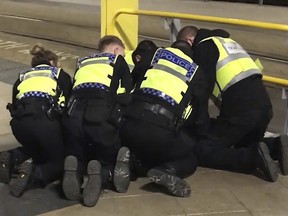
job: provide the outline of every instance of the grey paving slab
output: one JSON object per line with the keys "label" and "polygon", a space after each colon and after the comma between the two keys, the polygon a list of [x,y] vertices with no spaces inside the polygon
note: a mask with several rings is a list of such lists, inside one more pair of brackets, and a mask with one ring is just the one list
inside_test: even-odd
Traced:
{"label": "grey paving slab", "polygon": [[[6,108],[7,100],[2,98],[2,95],[0,98],[0,111],[2,112],[0,116],[0,123],[1,121],[0,128],[0,136],[4,134],[12,133],[11,132],[11,128],[10,130],[9,122],[11,118],[10,119],[10,114],[8,110],[6,110]],[[9,95],[10,97],[12,96],[10,95]]]}
{"label": "grey paving slab", "polygon": [[5,81],[6,83],[13,84],[16,80],[18,76],[19,72],[20,72],[26,68],[27,68],[27,65],[19,63],[12,62],[14,61],[0,59],[0,72],[1,70],[0,77],[0,81]]}
{"label": "grey paving slab", "polygon": [[237,198],[249,211],[253,215],[283,215],[287,215],[288,209],[287,203],[288,197],[288,189],[276,183],[268,184],[258,182],[260,184],[256,187],[247,186],[242,188],[241,186],[233,188],[233,193]]}
{"label": "grey paving slab", "polygon": [[[248,212],[242,204],[238,202],[237,198],[233,195],[229,189],[224,188],[220,188],[214,187],[213,189],[205,190],[196,189],[192,194],[190,199],[179,199],[179,204],[184,210],[186,214],[210,214],[220,212],[224,212],[232,214],[234,212],[240,212],[244,213]],[[194,186],[191,182],[191,186],[195,188],[195,184]]]}
{"label": "grey paving slab", "polygon": [[[10,100],[7,98],[11,97],[12,90],[11,85],[6,83],[2,81],[0,81],[1,88],[0,95],[1,98],[6,100]],[[0,73],[4,72],[0,70]]]}
{"label": "grey paving slab", "polygon": [[4,185],[3,183],[0,183],[0,216],[29,216],[36,215],[51,211],[57,209],[62,208],[76,204],[76,202],[65,200],[63,196],[60,185],[58,184],[51,184],[44,189],[36,189],[28,191],[20,198],[16,198],[10,195],[9,192],[10,191],[8,185]]}
{"label": "grey paving slab", "polygon": [[[11,85],[8,84],[0,81],[0,137],[1,135],[0,144],[0,149],[4,147],[1,146],[4,145],[6,146],[15,142],[15,137],[13,142],[9,141],[8,143],[9,138],[11,140],[9,137],[11,133],[11,129],[9,124],[10,118],[11,120],[10,115],[8,110],[6,110],[6,106],[9,101],[11,101],[12,90]],[[0,75],[2,73],[1,69],[0,71]]]}
{"label": "grey paving slab", "polygon": [[0,152],[3,151],[9,150],[17,147],[20,146],[19,142],[16,140],[12,133],[12,132],[5,134],[1,134],[0,137]]}

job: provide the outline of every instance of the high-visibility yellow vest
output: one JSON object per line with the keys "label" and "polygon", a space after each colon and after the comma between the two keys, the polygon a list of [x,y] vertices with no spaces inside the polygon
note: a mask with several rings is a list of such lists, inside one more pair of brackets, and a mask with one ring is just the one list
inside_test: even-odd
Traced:
{"label": "high-visibility yellow vest", "polygon": [[192,60],[189,56],[185,55],[181,50],[174,48],[164,48],[166,49],[159,48],[155,53],[151,63],[152,68],[147,71],[145,75],[146,79],[142,82],[139,89],[143,92],[149,94],[159,97],[171,104],[173,106],[180,103],[184,95],[187,91],[189,82],[192,80],[198,67]]}
{"label": "high-visibility yellow vest", "polygon": [[128,65],[130,72],[132,72],[132,70],[133,70],[135,66],[132,58],[132,53],[135,51],[133,50],[131,51],[129,51],[125,52],[125,59]]}
{"label": "high-visibility yellow vest", "polygon": [[[59,76],[60,72],[61,69],[59,68],[46,65],[39,65],[34,68],[24,71],[19,74],[20,83],[17,88],[19,92],[16,96],[17,100],[18,99],[29,97],[42,97],[47,98],[56,96],[57,84],[57,80]],[[64,96],[60,97],[58,103],[65,100]]]}
{"label": "high-visibility yellow vest", "polygon": [[87,57],[78,60],[78,64],[77,67],[78,69],[74,77],[75,81],[73,86],[73,90],[81,85],[90,83],[94,84],[98,84],[105,87],[109,88],[111,83],[111,79],[113,75],[113,73],[114,65],[117,60],[118,56],[108,53],[100,53],[102,54],[97,54]]}
{"label": "high-visibility yellow vest", "polygon": [[257,74],[261,75],[261,72],[255,62],[251,58],[248,53],[244,50],[240,44],[229,38],[214,37],[210,37],[198,42],[200,43],[211,39],[217,47],[219,51],[219,57],[216,66],[216,81],[213,92],[213,96],[217,98],[220,102],[222,99],[221,94],[231,86],[236,83],[252,75]]}

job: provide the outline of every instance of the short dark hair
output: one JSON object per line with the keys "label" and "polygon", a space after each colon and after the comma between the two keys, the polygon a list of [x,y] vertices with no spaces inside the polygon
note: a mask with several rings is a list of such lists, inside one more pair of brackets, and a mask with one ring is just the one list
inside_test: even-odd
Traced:
{"label": "short dark hair", "polygon": [[30,50],[30,54],[34,56],[33,57],[31,61],[31,65],[32,67],[36,67],[37,65],[44,64],[51,65],[50,61],[53,61],[56,66],[59,59],[59,57],[52,51],[45,49],[42,45],[38,44],[37,44]]}
{"label": "short dark hair", "polygon": [[157,46],[153,41],[149,40],[144,40],[142,41],[138,44],[136,48],[132,54],[132,59],[135,64],[136,60],[135,62],[135,56],[138,55],[142,56],[143,55],[148,52],[152,52],[156,51],[158,47]]}
{"label": "short dark hair", "polygon": [[103,52],[107,46],[112,44],[116,44],[124,48],[125,48],[124,44],[121,39],[114,35],[107,35],[103,37],[99,40],[98,46],[99,52]]}
{"label": "short dark hair", "polygon": [[182,28],[177,35],[176,39],[179,40],[185,41],[187,36],[194,36],[194,38],[197,34],[198,30],[198,28],[194,26],[186,26]]}
{"label": "short dark hair", "polygon": [[149,40],[144,40],[140,42],[137,46],[135,50],[142,50],[140,51],[145,50],[150,50],[157,49],[157,46],[153,41]]}

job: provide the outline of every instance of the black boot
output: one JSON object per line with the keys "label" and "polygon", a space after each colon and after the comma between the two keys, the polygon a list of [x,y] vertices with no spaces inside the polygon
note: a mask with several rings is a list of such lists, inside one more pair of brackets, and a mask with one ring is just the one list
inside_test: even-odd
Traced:
{"label": "black boot", "polygon": [[81,196],[80,190],[81,188],[80,176],[78,170],[78,162],[76,157],[71,155],[65,158],[64,167],[64,173],[62,187],[63,187],[63,191],[65,195],[66,198],[70,200],[79,200]]}
{"label": "black boot", "polygon": [[104,165],[102,164],[101,172],[102,174],[102,187],[103,189],[114,190],[115,186],[114,188],[113,179],[113,174],[114,170],[113,166],[108,165]]}
{"label": "black boot", "polygon": [[271,182],[275,182],[278,178],[278,169],[277,165],[274,161],[270,156],[270,154],[269,150],[267,146],[264,142],[260,142],[258,145],[257,151],[256,164],[256,168],[258,168],[267,179],[267,180]]}
{"label": "black boot", "polygon": [[22,196],[25,191],[30,188],[35,187],[43,187],[44,185],[41,170],[34,165],[33,165],[31,159],[30,161],[26,161],[22,163],[19,167],[19,173],[17,178],[12,178],[10,182],[9,181],[10,190],[11,194],[16,197],[18,197]]}
{"label": "black boot", "polygon": [[83,192],[83,201],[85,206],[91,207],[95,206],[99,199],[101,193],[102,185],[102,181],[101,164],[96,160],[91,160],[88,164],[87,168],[88,180]]}
{"label": "black boot", "polygon": [[114,170],[113,180],[116,191],[120,193],[124,193],[127,192],[130,182],[130,166],[129,162],[130,158],[130,150],[126,147],[121,147],[118,153],[117,158],[116,164]]}
{"label": "black boot", "polygon": [[190,187],[188,183],[182,179],[176,176],[173,171],[168,168],[162,167],[156,167],[154,168],[149,170],[147,174],[147,175],[151,181],[155,183],[163,186],[168,189],[169,193],[173,195],[179,197],[189,197],[191,192],[191,191]]}
{"label": "black boot", "polygon": [[8,184],[11,178],[11,175],[13,167],[11,155],[11,153],[7,151],[5,151],[0,153],[0,182],[3,183]]}
{"label": "black boot", "polygon": [[146,177],[148,172],[149,168],[145,167],[141,161],[132,153],[131,152],[130,159],[130,181],[135,181],[140,177]]}

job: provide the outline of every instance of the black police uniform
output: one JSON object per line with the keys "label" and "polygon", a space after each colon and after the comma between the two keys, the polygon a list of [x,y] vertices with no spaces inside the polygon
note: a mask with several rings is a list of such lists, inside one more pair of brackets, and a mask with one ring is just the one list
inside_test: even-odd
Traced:
{"label": "black police uniform", "polygon": [[[130,72],[127,64],[122,56],[118,56],[116,62],[111,64],[113,67],[113,73],[111,77],[109,77],[111,80],[110,86],[98,85],[85,85],[85,87],[72,90],[67,112],[63,120],[65,140],[66,155],[72,155],[76,157],[79,163],[78,167],[80,172],[84,172],[88,162],[92,160],[98,160],[102,165],[102,170],[104,173],[104,181],[109,178],[109,174],[114,168],[118,151],[121,146],[118,129],[119,117],[117,99],[118,101],[117,90],[121,81],[121,87],[124,87],[129,94],[132,88],[132,81]],[[87,58],[97,58],[97,53],[96,55]],[[109,56],[116,57],[115,55],[107,54]],[[78,72],[76,70],[74,78]],[[93,79],[89,82],[93,83]]]}
{"label": "black police uniform", "polygon": [[[9,151],[11,154],[11,161],[14,166],[20,165],[20,170],[19,171],[21,176],[21,171],[29,176],[29,182],[25,181],[23,185],[33,183],[43,186],[60,178],[63,170],[64,150],[60,120],[61,116],[61,108],[57,105],[58,96],[63,96],[68,99],[72,87],[71,78],[62,68],[57,79],[56,78],[57,83],[56,96],[53,98],[44,93],[30,92],[26,93],[26,95],[19,99],[15,98],[19,92],[17,88],[21,82],[18,78],[13,87],[12,103],[9,107],[12,118],[10,122],[13,134],[22,146],[16,149]],[[25,188],[19,184],[19,178],[10,180],[11,191],[14,196],[21,196]],[[20,164],[28,158],[32,158],[32,169],[26,162],[26,165]],[[52,68],[51,66],[45,65],[40,67]]]}
{"label": "black police uniform", "polygon": [[[193,106],[193,118],[199,125],[206,120],[206,116],[201,113],[203,103],[202,96],[206,90],[203,74],[198,67],[192,80],[188,85],[189,87],[180,104],[173,105],[162,98],[143,91],[139,88],[143,80],[146,79],[145,75],[147,70],[151,67],[151,61],[156,51],[152,52],[147,52],[142,56],[141,60],[135,67],[132,73],[137,78],[136,83],[136,87],[132,95],[132,103],[128,105],[123,126],[120,133],[124,144],[130,148],[132,152],[140,162],[143,174],[147,174],[148,169],[155,168],[166,171],[174,175],[183,178],[189,176],[196,170],[197,164],[196,157],[193,152],[193,138],[189,137],[183,131],[179,130],[180,123],[183,111],[187,104],[191,102]],[[172,194],[178,196],[186,196],[189,194],[180,194],[172,190]],[[182,48],[182,52],[189,56],[190,54],[190,49],[186,50]],[[198,85],[197,82],[204,84],[205,85]]]}
{"label": "black police uniform", "polygon": [[[229,169],[241,171],[253,170],[258,166],[259,158],[257,147],[272,117],[272,106],[266,90],[259,75],[252,75],[238,82],[227,89],[222,95],[222,102],[220,106],[220,112],[217,119],[211,119],[209,129],[200,135],[200,140],[197,144],[197,156],[201,165],[206,166],[224,169]],[[228,38],[230,34],[222,30],[212,30],[200,29],[197,34],[193,43],[193,60],[202,67],[207,79],[207,83],[209,83],[209,95],[211,95],[216,81],[216,64],[219,57],[219,52],[217,47],[211,39],[200,43],[203,39],[214,36]]]}

